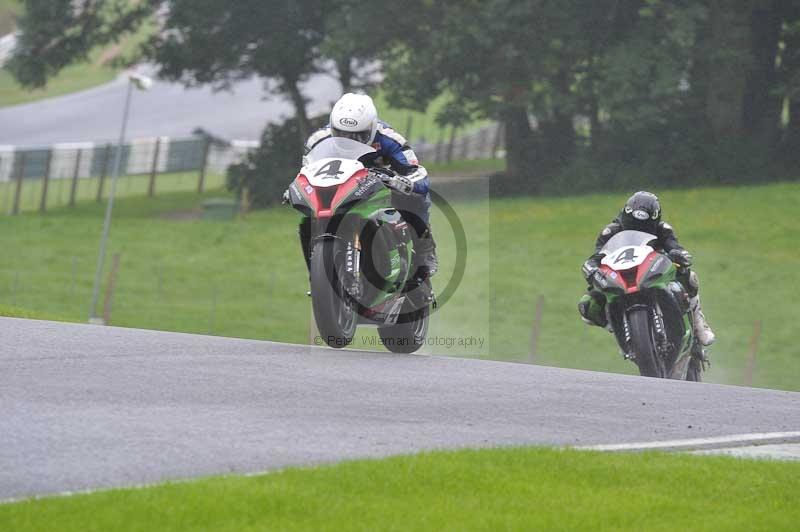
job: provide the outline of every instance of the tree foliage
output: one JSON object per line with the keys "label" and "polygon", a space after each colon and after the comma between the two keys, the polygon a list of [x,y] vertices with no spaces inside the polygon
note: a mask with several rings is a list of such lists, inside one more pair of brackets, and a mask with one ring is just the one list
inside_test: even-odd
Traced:
{"label": "tree foliage", "polygon": [[300,84],[314,73],[332,73],[346,89],[373,86],[375,69],[385,78],[381,87],[395,106],[424,111],[432,99],[444,95],[448,100],[439,117],[440,122],[457,126],[478,117],[496,119],[505,125],[508,171],[521,179],[507,181],[515,191],[526,189],[536,192],[622,182],[624,171],[647,173],[659,183],[683,184],[702,172],[724,182],[763,174],[778,160],[797,169],[796,153],[800,145],[800,0],[456,0],[411,0],[377,6],[363,0],[239,0],[230,3],[219,0],[26,0],[22,41],[10,68],[23,83],[37,87],[69,63],[86,59],[91,49],[135,28],[147,17],[160,13],[161,29],[146,45],[143,56],[157,64],[163,77],[191,84],[210,84],[221,89],[238,79],[257,76],[270,81],[271,90],[289,98],[295,106],[297,141],[311,129]]}
{"label": "tree foliage", "polygon": [[13,57],[8,66],[18,81],[24,86],[35,88],[44,86],[48,79],[70,64],[88,60],[89,54],[95,47],[116,41],[122,33],[135,30],[152,11],[154,6],[149,1],[133,2],[126,0],[25,0],[25,11],[19,22],[20,35]]}
{"label": "tree foliage", "polygon": [[574,191],[574,183],[562,182],[563,169],[579,161],[580,172],[601,172],[608,183],[620,180],[617,170],[637,168],[668,184],[683,183],[690,175],[705,172],[727,180],[764,174],[763,164],[797,137],[798,113],[798,0],[606,0],[586,2],[576,0],[515,2],[510,0],[418,2],[413,4],[418,16],[399,36],[385,63],[388,92],[393,103],[420,108],[434,96],[445,93],[452,99],[441,118],[453,124],[475,116],[497,118],[506,124],[509,171],[522,179],[510,182],[514,189],[552,190],[562,185]]}

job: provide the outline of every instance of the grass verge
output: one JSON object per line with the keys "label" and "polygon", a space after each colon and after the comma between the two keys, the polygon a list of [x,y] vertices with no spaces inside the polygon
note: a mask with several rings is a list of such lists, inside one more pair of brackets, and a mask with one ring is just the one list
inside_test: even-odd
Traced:
{"label": "grass verge", "polygon": [[0,505],[0,528],[19,532],[49,530],[57,523],[58,530],[182,531],[303,530],[513,530],[794,530],[800,519],[800,464],[667,454],[609,454],[531,448],[426,453],[379,460],[354,461],[331,466],[288,470],[255,477],[223,477],[137,489],[120,490]]}
{"label": "grass verge", "polygon": [[5,317],[31,319],[37,319],[53,321],[70,321],[44,313],[22,309],[5,305],[0,305],[0,316]]}

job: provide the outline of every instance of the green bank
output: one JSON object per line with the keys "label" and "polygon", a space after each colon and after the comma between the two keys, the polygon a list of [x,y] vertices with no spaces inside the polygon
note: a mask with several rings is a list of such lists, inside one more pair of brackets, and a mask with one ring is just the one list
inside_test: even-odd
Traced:
{"label": "green bank", "polygon": [[[432,319],[427,353],[488,358],[614,372],[634,373],[633,365],[622,360],[612,336],[600,329],[587,327],[577,318],[576,303],[585,287],[580,274],[580,263],[591,253],[597,232],[614,216],[628,194],[594,195],[558,198],[491,198],[484,183],[437,188],[456,214],[452,221],[437,207],[432,218],[443,268],[434,283],[442,304]],[[106,298],[113,325],[305,343],[313,332],[306,273],[296,237],[297,214],[285,207],[255,212],[230,220],[205,220],[200,205],[206,199],[225,194],[214,190],[202,196],[189,192],[165,192],[154,199],[131,197],[120,199],[115,211],[107,264],[116,253],[120,255],[113,293]],[[663,191],[664,216],[675,228],[683,244],[694,254],[705,311],[718,336],[706,381],[800,390],[800,346],[795,339],[795,302],[786,294],[797,284],[800,230],[796,225],[796,198],[800,196],[800,184],[788,183],[762,186]],[[30,212],[14,217],[0,216],[0,303],[77,321],[87,321],[104,206],[88,200],[73,207],[54,208],[43,215]],[[375,331],[364,328],[354,347],[374,349]],[[460,246],[452,222],[462,228],[466,246]],[[106,272],[102,286],[109,286]]]}

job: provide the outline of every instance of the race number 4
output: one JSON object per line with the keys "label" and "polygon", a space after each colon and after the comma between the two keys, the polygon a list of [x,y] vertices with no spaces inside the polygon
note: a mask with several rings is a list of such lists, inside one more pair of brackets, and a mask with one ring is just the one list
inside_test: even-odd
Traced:
{"label": "race number 4", "polygon": [[340,170],[342,161],[337,159],[338,160],[333,160],[318,170],[314,177],[324,176],[323,179],[334,179],[344,172]]}

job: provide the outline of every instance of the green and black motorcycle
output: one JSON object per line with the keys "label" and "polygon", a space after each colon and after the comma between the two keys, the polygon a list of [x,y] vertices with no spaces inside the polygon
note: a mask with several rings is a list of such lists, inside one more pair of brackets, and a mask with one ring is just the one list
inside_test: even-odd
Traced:
{"label": "green and black motorcycle", "polygon": [[309,271],[313,312],[321,338],[331,347],[342,348],[352,344],[357,325],[376,325],[383,345],[392,352],[412,353],[425,344],[430,310],[434,300],[429,281],[421,282],[413,277],[414,257],[412,227],[391,204],[391,190],[384,184],[380,173],[370,170],[359,160],[375,152],[374,148],[350,139],[332,137],[319,143],[304,158],[303,167],[288,189],[288,202],[304,216],[303,223],[310,234],[310,254]]}
{"label": "green and black motorcycle", "polygon": [[635,361],[642,376],[700,381],[706,358],[702,346],[694,335],[689,295],[683,285],[675,279],[679,270],[668,255],[654,248],[657,236],[637,231],[622,231],[611,238],[600,252],[603,256],[600,267],[590,279],[594,290],[599,291],[606,299],[606,315],[621,350],[626,358]]}

